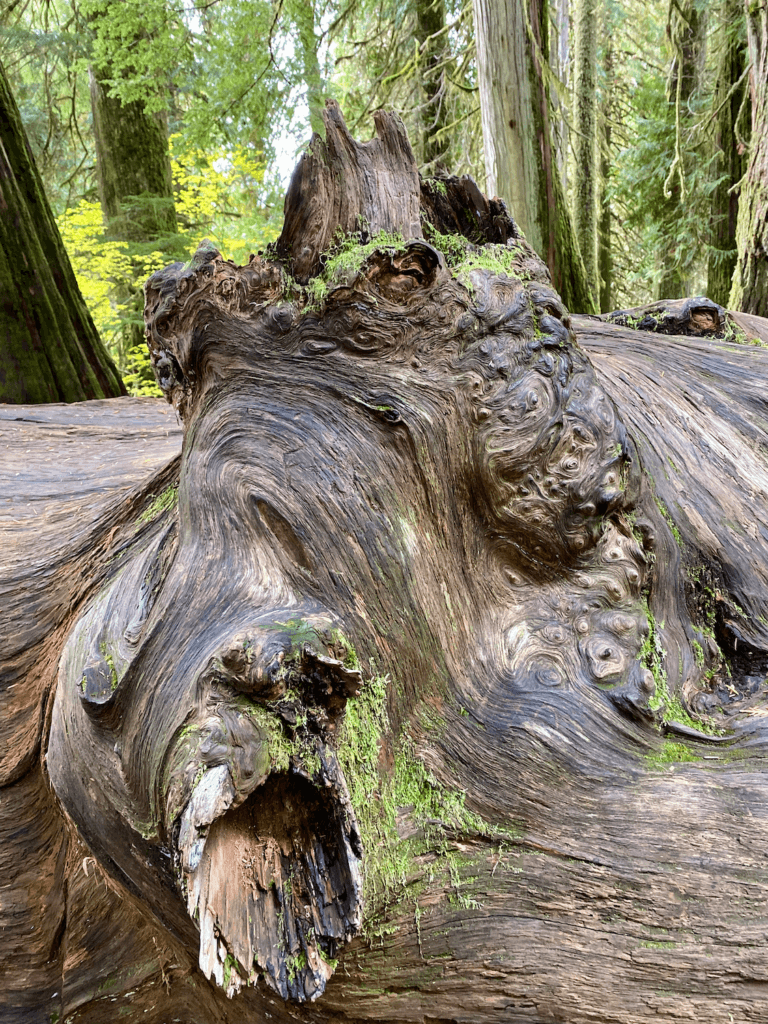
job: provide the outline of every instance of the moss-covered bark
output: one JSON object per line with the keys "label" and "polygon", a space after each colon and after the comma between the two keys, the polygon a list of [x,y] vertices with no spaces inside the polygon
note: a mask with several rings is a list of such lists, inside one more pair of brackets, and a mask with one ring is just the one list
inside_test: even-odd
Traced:
{"label": "moss-covered bark", "polygon": [[737,230],[737,242],[738,256],[729,303],[732,308],[762,316],[768,315],[768,0],[745,0],[750,67],[750,86],[752,98],[752,140],[747,171],[741,189]]}
{"label": "moss-covered bark", "polygon": [[[144,101],[125,102],[110,93],[109,81],[114,75],[109,65],[91,67],[90,86],[100,201],[107,232],[112,238],[139,246],[173,236],[177,230],[167,132],[162,115],[148,113]],[[118,357],[122,364],[132,347],[143,344],[143,327],[141,321],[142,293],[132,280],[114,283],[120,302],[128,302],[135,311],[131,322],[125,325],[117,339]],[[98,29],[98,18],[92,23]]]}
{"label": "moss-covered bark", "polygon": [[612,110],[614,67],[614,52],[610,38],[605,39],[603,57],[604,83],[601,104],[600,202],[599,207],[598,242],[598,268],[600,280],[599,305],[601,312],[610,312],[613,306],[614,273],[612,247],[612,213],[608,185],[610,174],[610,161],[613,114]]}
{"label": "moss-covered bark", "polygon": [[176,225],[167,135],[161,119],[146,112],[144,104],[138,101],[126,103],[110,95],[106,81],[110,76],[107,68],[91,70],[91,102],[94,124],[100,201],[109,232],[116,238],[129,241],[144,242],[176,231]]}
{"label": "moss-covered bark", "polygon": [[421,117],[422,131],[423,163],[431,169],[447,149],[446,141],[439,133],[446,127],[445,105],[445,71],[441,66],[445,56],[445,0],[414,0],[424,95],[424,104]]}
{"label": "moss-covered bark", "polygon": [[578,236],[586,274],[594,289],[597,278],[597,37],[599,17],[599,6],[597,0],[577,0],[574,11],[575,33],[574,68],[574,118],[575,122],[574,147],[573,204],[574,227]]}
{"label": "moss-covered bark", "polygon": [[674,150],[670,171],[664,185],[664,199],[661,211],[661,235],[657,254],[660,271],[656,289],[657,299],[673,299],[682,297],[688,290],[688,266],[678,238],[679,226],[686,201],[686,172],[691,159],[692,137],[690,132],[693,120],[692,103],[699,86],[706,43],[706,16],[704,7],[696,0],[670,0],[667,31],[673,54],[667,89],[669,108],[670,129],[674,132]]}
{"label": "moss-covered bark", "polygon": [[553,282],[571,311],[595,312],[594,300],[567,205],[552,142],[551,105],[545,70],[549,52],[548,6],[539,0],[506,0],[502,5],[488,0],[474,0],[480,97],[489,192],[505,199],[532,246],[547,263]]}
{"label": "moss-covered bark", "polygon": [[23,130],[23,126],[4,71],[0,65],[0,296],[0,402],[18,403],[70,402],[125,394],[122,382],[100,339],[78,287]]}
{"label": "moss-covered bark", "polygon": [[738,184],[744,175],[746,160],[737,139],[736,125],[745,95],[745,84],[739,85],[746,63],[746,47],[741,0],[722,0],[718,33],[720,50],[716,85],[713,100],[715,115],[715,175],[717,182],[712,194],[710,238],[710,249],[708,257],[707,296],[719,304],[727,306],[736,262],[736,228],[738,212]]}

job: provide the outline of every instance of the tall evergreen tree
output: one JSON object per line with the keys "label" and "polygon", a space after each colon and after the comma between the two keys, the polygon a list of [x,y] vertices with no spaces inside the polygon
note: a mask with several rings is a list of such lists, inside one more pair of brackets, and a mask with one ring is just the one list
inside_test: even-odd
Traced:
{"label": "tall evergreen tree", "polygon": [[595,304],[567,206],[551,137],[551,107],[547,77],[549,54],[549,6],[540,0],[474,0],[478,70],[488,191],[505,199],[529,241],[546,262],[554,283],[567,305],[576,312],[594,312]]}
{"label": "tall evergreen tree", "polygon": [[657,299],[682,297],[688,289],[689,252],[683,251],[678,239],[678,225],[684,214],[687,196],[686,180],[690,155],[690,130],[693,120],[692,103],[700,86],[706,43],[706,15],[701,0],[670,0],[667,27],[667,34],[672,47],[673,57],[667,87],[668,108],[674,134],[674,155],[664,188],[664,203],[661,212],[661,233],[658,257],[661,273],[657,281]]}
{"label": "tall evergreen tree", "polygon": [[613,221],[609,183],[611,167],[614,91],[614,45],[610,33],[604,33],[603,63],[603,84],[600,107],[600,166],[598,240],[599,306],[601,312],[609,312],[613,307],[613,247],[612,243]]}
{"label": "tall evergreen tree", "polygon": [[600,12],[598,0],[576,0],[574,7],[575,39],[574,58],[574,124],[573,219],[587,278],[595,296],[599,290],[597,267],[597,40]]}
{"label": "tall evergreen tree", "polygon": [[738,212],[738,186],[744,174],[746,163],[742,145],[737,137],[737,123],[742,106],[747,98],[743,80],[747,57],[742,6],[742,0],[721,0],[718,33],[719,48],[716,81],[713,95],[715,160],[714,167],[716,182],[712,195],[710,238],[707,272],[707,296],[723,306],[727,306],[736,262],[736,228]]}
{"label": "tall evergreen tree", "polygon": [[737,229],[738,256],[729,303],[732,308],[762,316],[768,316],[768,0],[745,0],[750,71],[750,85],[752,100],[752,131],[748,166],[741,188]]}
{"label": "tall evergreen tree", "polygon": [[428,171],[444,154],[447,144],[441,133],[446,126],[446,77],[445,68],[446,48],[445,41],[446,21],[444,0],[414,0],[420,61],[420,75],[423,84],[424,98],[422,113],[422,140],[424,161]]}
{"label": "tall evergreen tree", "polygon": [[[125,55],[141,36],[141,29],[132,37],[129,25],[128,31],[115,48],[121,50],[115,68],[106,57],[104,46],[95,51],[90,70],[90,86],[99,196],[107,232],[114,239],[135,244],[151,243],[175,233],[177,229],[167,132],[163,115],[149,110],[145,99],[125,100],[113,89],[113,82],[132,70],[129,57]],[[122,298],[132,293],[135,315],[127,325],[120,343],[120,360],[124,362],[131,347],[142,343],[144,334],[142,316],[143,294],[126,282],[117,286]],[[94,33],[106,32],[114,42],[116,34],[110,21],[119,15],[115,12],[110,12],[101,0],[91,0],[89,25]]]}
{"label": "tall evergreen tree", "polygon": [[5,71],[0,64],[0,294],[0,402],[16,403],[70,402],[125,394],[123,384],[99,337],[76,282],[24,132],[19,113]]}

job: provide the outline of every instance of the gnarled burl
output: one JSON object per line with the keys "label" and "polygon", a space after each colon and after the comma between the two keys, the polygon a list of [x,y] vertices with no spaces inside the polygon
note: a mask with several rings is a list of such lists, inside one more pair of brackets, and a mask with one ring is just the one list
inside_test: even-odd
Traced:
{"label": "gnarled burl", "polygon": [[[293,175],[283,233],[273,250],[237,268],[204,243],[189,263],[160,271],[146,285],[147,338],[157,378],[183,427],[180,462],[169,436],[115,484],[94,483],[63,544],[25,553],[33,610],[10,607],[11,621],[30,624],[7,663],[18,750],[7,749],[7,792],[21,810],[4,816],[5,850],[27,851],[28,867],[15,866],[16,920],[38,928],[29,968],[22,966],[23,942],[6,958],[8,1019],[206,1021],[606,1022],[764,1020],[768,1009],[768,779],[764,773],[766,725],[768,484],[765,373],[766,322],[730,315],[704,298],[592,319],[570,317],[502,203],[486,199],[469,179],[420,180],[399,120],[380,113],[375,140],[358,145],[330,105],[324,141],[316,137]],[[145,405],[146,429],[160,429],[161,410]],[[80,450],[110,452],[101,436]],[[96,403],[99,422],[116,403]]]}

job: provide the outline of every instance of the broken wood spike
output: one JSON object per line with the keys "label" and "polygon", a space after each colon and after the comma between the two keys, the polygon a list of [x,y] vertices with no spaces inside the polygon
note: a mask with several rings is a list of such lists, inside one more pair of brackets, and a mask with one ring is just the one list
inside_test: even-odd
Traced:
{"label": "broken wood spike", "polygon": [[200,923],[199,963],[202,971],[232,996],[247,984],[255,984],[260,975],[283,998],[310,1002],[322,994],[335,966],[335,950],[355,936],[361,924],[362,896],[359,849],[354,852],[354,817],[334,755],[326,748],[323,759],[328,785],[322,791],[296,772],[274,774],[239,807],[231,810],[233,788],[225,767],[211,769],[198,784],[183,816],[179,838],[182,878],[189,914]]}

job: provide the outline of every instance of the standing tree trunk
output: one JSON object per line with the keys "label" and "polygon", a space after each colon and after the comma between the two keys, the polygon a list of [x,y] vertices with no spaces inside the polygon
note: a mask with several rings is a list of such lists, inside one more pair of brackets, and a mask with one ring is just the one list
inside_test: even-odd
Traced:
{"label": "standing tree trunk", "polygon": [[116,369],[103,346],[78,287],[38,173],[4,69],[0,65],[0,293],[0,402],[22,403],[69,402],[120,395],[126,393]]}
{"label": "standing tree trunk", "polygon": [[[553,24],[555,32],[555,45],[550,47],[550,65],[553,73],[559,81],[563,92],[567,92],[569,87],[571,57],[570,40],[570,21],[569,0],[556,0],[553,16]],[[568,193],[569,138],[570,138],[568,106],[559,95],[553,95],[553,135],[557,158],[557,163],[564,187]]]}
{"label": "standing tree trunk", "polygon": [[574,7],[575,37],[574,58],[574,163],[572,202],[575,231],[578,239],[586,274],[596,296],[598,291],[597,228],[597,41],[600,6],[598,0],[576,0]]}
{"label": "standing tree trunk", "polygon": [[607,313],[614,307],[613,298],[613,283],[612,218],[610,190],[612,125],[613,121],[613,92],[614,52],[610,33],[606,32],[603,57],[604,80],[600,111],[602,132],[600,151],[600,216],[598,228],[598,263],[600,298],[600,312]]}
{"label": "standing tree trunk", "polygon": [[447,140],[440,134],[446,123],[446,71],[443,63],[446,55],[445,10],[444,0],[415,0],[416,24],[416,38],[419,44],[420,62],[420,74],[425,98],[421,117],[423,164],[425,171],[434,171],[436,162],[440,162],[448,147]]}
{"label": "standing tree trunk", "polygon": [[674,53],[667,88],[670,128],[674,134],[674,150],[670,170],[664,185],[664,201],[661,213],[661,245],[658,255],[660,270],[656,291],[658,299],[673,299],[683,296],[687,288],[689,254],[681,249],[678,225],[684,210],[687,194],[687,170],[690,162],[689,145],[689,130],[693,117],[690,104],[698,89],[704,61],[706,19],[700,0],[669,0],[667,34]]}
{"label": "standing tree trunk", "polygon": [[549,50],[548,5],[540,0],[474,0],[478,72],[488,192],[505,199],[531,245],[547,264],[554,284],[570,308],[582,312],[595,312],[592,292],[567,207],[553,147],[549,91],[545,77]]}
{"label": "standing tree trunk", "polygon": [[167,135],[162,118],[148,113],[141,101],[125,103],[110,94],[106,81],[110,76],[107,68],[91,70],[91,100],[97,161],[99,196],[108,232],[115,238],[132,242],[149,242],[166,235],[175,233],[177,229]]}
{"label": "standing tree trunk", "polygon": [[[112,76],[109,66],[91,67],[90,86],[100,201],[107,233],[111,238],[140,246],[174,234],[177,230],[167,132],[162,115],[148,113],[142,101],[125,102],[110,93],[108,81]],[[135,311],[118,341],[120,361],[125,362],[130,348],[143,342],[143,326],[141,320],[142,292],[130,281],[116,282],[117,297]]]}
{"label": "standing tree trunk", "polygon": [[716,151],[714,170],[717,183],[712,194],[710,240],[707,281],[707,296],[716,303],[724,305],[728,303],[736,261],[736,229],[738,213],[738,188],[747,165],[736,132],[737,120],[748,89],[743,85],[738,86],[746,66],[746,47],[743,28],[742,0],[722,0],[720,13],[719,38],[720,49],[716,84],[713,99],[715,114],[714,142]]}
{"label": "standing tree trunk", "polygon": [[749,162],[740,192],[737,237],[738,256],[730,299],[732,308],[763,316],[768,315],[768,0],[745,0],[752,103],[752,126]]}

